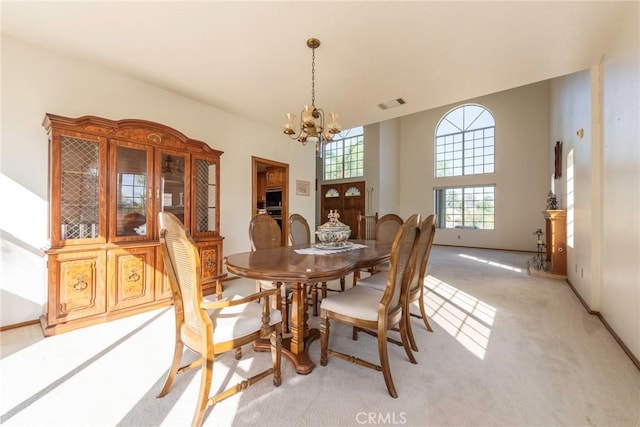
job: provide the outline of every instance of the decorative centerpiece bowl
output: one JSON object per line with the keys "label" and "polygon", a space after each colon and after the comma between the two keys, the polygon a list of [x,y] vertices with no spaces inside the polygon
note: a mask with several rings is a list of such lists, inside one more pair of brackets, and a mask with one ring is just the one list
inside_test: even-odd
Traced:
{"label": "decorative centerpiece bowl", "polygon": [[349,226],[339,221],[339,213],[330,210],[329,217],[329,221],[317,227],[316,235],[325,247],[339,247],[344,246],[349,238],[351,231]]}

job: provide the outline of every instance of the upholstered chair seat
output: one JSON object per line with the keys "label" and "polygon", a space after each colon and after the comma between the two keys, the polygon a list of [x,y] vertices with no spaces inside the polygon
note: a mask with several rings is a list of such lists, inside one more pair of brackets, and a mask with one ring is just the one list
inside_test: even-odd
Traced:
{"label": "upholstered chair seat", "polygon": [[[217,342],[232,341],[258,330],[262,327],[262,305],[251,302],[207,311],[208,316],[215,325],[213,333],[213,341]],[[280,311],[271,309],[270,314],[269,326],[274,326],[282,322],[282,316]],[[234,296],[230,300],[237,300],[243,298],[239,296]]]}
{"label": "upholstered chair seat", "polygon": [[[363,286],[356,286],[355,288],[351,288],[347,291],[332,295],[322,302],[322,308],[329,311],[343,314],[347,316],[370,321],[376,321],[378,317],[378,313],[381,296],[381,293],[376,289]],[[384,284],[386,287],[386,279]]]}

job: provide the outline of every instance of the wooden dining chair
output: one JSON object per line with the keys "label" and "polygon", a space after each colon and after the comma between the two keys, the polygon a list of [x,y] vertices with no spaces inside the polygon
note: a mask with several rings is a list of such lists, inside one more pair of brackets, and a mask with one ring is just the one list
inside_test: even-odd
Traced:
{"label": "wooden dining chair", "polygon": [[[424,295],[424,283],[426,276],[427,266],[435,234],[437,217],[433,214],[431,214],[421,222],[416,245],[414,251],[414,259],[410,263],[412,267],[412,271],[408,273],[410,278],[406,293],[402,296],[403,300],[403,322],[405,322],[408,336],[413,351],[418,351],[412,329],[411,320],[411,316],[417,317],[422,319],[428,331],[433,332],[428,320],[425,310]],[[381,273],[370,276],[359,281],[357,286],[370,287],[379,291],[384,291],[386,286],[387,272],[379,272]],[[411,313],[411,307],[416,300],[419,303],[420,315]],[[402,345],[399,341],[390,338],[389,341]],[[357,338],[357,330],[354,330],[354,338]]]}
{"label": "wooden dining chair", "polygon": [[289,242],[293,245],[311,244],[311,238],[310,227],[307,220],[301,215],[296,213],[290,215],[288,220],[289,224]]}
{"label": "wooden dining chair", "polygon": [[[428,320],[425,309],[424,293],[424,289],[428,263],[436,231],[436,226],[437,216],[431,213],[422,223],[420,227],[420,237],[416,264],[416,268],[408,288],[406,303],[406,313],[410,315],[406,316],[407,328],[412,349],[418,351],[413,334],[410,319],[411,316],[421,318],[427,330],[433,332]],[[417,301],[421,315],[412,313],[410,309],[412,304]]]}
{"label": "wooden dining chair", "polygon": [[375,226],[375,240],[379,242],[386,243],[392,243],[398,230],[402,226],[403,222],[402,218],[396,214],[390,213],[385,215],[378,219]]}
{"label": "wooden dining chair", "polygon": [[[281,385],[281,358],[282,320],[280,311],[270,309],[269,298],[278,298],[276,290],[265,291],[245,297],[237,297],[211,302],[203,300],[201,279],[199,251],[187,230],[174,214],[161,211],[158,215],[161,249],[167,276],[171,285],[175,315],[175,343],[172,363],[158,398],[164,397],[169,391],[177,375],[195,367],[202,366],[200,386],[192,426],[201,426],[207,408],[231,396],[262,379],[272,374],[274,386]],[[270,340],[272,362],[269,368],[213,396],[209,396],[213,375],[215,356],[235,349],[237,359],[241,354],[240,347],[268,335]],[[200,357],[197,360],[181,367],[181,362],[185,346]],[[262,300],[262,305],[256,304],[257,300]]]}
{"label": "wooden dining chair", "polygon": [[[389,394],[395,398],[399,397],[392,378],[387,349],[387,334],[390,329],[398,328],[408,358],[415,364],[406,330],[406,325],[402,321],[402,305],[401,296],[406,290],[409,278],[406,273],[411,271],[409,265],[416,241],[418,216],[413,214],[400,228],[393,242],[391,250],[390,264],[385,291],[381,293],[378,290],[363,286],[352,287],[341,293],[329,296],[321,302],[321,322],[320,326],[321,340],[321,365],[326,366],[328,362],[328,356],[332,355],[355,364],[382,371]],[[329,348],[330,330],[330,320],[334,320],[355,327],[376,331],[377,337],[379,360],[379,365],[337,351]]]}
{"label": "wooden dining chair", "polygon": [[[265,213],[261,213],[254,216],[250,222],[249,227],[249,238],[252,251],[280,247],[282,243],[282,235],[280,227],[276,221],[269,215]],[[277,289],[281,297],[276,300],[275,308],[282,312],[283,320],[283,326],[284,332],[289,332],[289,324],[288,320],[289,314],[289,299],[291,292],[282,282],[276,281],[276,282],[265,280],[256,280],[256,291],[273,289]]]}
{"label": "wooden dining chair", "polygon": [[[375,239],[378,242],[391,244],[397,231],[403,223],[402,218],[396,214],[390,213],[381,217],[376,224]],[[387,262],[373,267],[371,273],[372,274],[378,271],[384,271],[388,270],[389,263]]]}
{"label": "wooden dining chair", "polygon": [[[289,216],[289,240],[292,245],[308,245],[312,243],[310,228],[306,219],[302,215],[294,213]],[[310,289],[311,304],[313,308],[313,315],[318,317],[319,311],[318,283],[311,283],[307,285]],[[322,298],[326,298],[329,289],[327,286],[327,282],[322,282],[320,286],[321,291],[320,292]],[[340,291],[344,291],[345,287],[345,277],[340,277]],[[334,291],[338,290],[330,289]]]}
{"label": "wooden dining chair", "polygon": [[[295,213],[290,215],[288,220],[289,224],[289,240],[292,245],[307,245],[311,244],[311,236],[309,224],[305,218],[299,214]],[[318,283],[310,283],[306,285],[310,288],[311,305],[313,309],[313,315],[318,316],[319,305],[318,304]],[[322,295],[326,297],[326,283],[324,281]]]}
{"label": "wooden dining chair", "polygon": [[[402,218],[396,214],[390,213],[383,216],[377,219],[377,212],[376,215],[376,219],[374,235],[374,239],[378,242],[388,244],[392,243],[398,230],[403,223]],[[361,272],[363,271],[372,275],[381,270],[388,270],[389,263],[387,262],[361,270],[355,270],[353,276],[353,285],[355,286],[361,277]]]}

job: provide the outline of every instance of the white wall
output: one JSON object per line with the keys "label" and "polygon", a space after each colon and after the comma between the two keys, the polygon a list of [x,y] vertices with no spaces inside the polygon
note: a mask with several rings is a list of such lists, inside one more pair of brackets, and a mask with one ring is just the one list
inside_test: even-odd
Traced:
{"label": "white wall", "polygon": [[640,125],[640,31],[638,21],[640,13],[640,3],[635,2],[635,12],[628,15],[626,21],[620,23],[620,31],[611,50],[605,56],[603,63],[602,96],[603,164],[602,198],[603,214],[602,280],[600,312],[606,320],[635,355],[640,360]]}
{"label": "white wall", "polygon": [[[630,14],[625,21],[620,23],[619,32],[601,63],[585,71],[553,80],[551,102],[552,123],[550,130],[551,140],[562,139],[565,144],[564,158],[573,147],[575,174],[575,244],[568,252],[568,277],[590,309],[598,311],[635,356],[640,359],[640,128],[640,44],[638,20],[639,4],[635,3],[635,14]],[[566,163],[562,179],[556,188],[561,200],[566,200]],[[582,127],[585,132],[584,139],[577,138],[576,131]]]}
{"label": "white wall", "polygon": [[309,219],[314,228],[315,206],[314,198],[295,195],[295,179],[315,182],[315,152],[312,144],[304,147],[283,135],[279,129],[272,129],[97,66],[43,49],[3,35],[2,40],[2,116],[0,172],[3,199],[0,214],[1,243],[0,288],[2,292],[0,325],[7,325],[36,319],[46,311],[47,281],[45,259],[42,249],[47,243],[47,181],[47,136],[41,125],[45,112],[71,117],[94,115],[116,120],[130,118],[150,120],[175,128],[189,137],[207,142],[211,147],[224,151],[221,162],[221,233],[224,237],[224,254],[250,250],[247,229],[251,214],[251,155],[290,164],[290,185],[289,211],[300,213]]}
{"label": "white wall", "polygon": [[399,214],[403,218],[409,217],[411,213],[405,213],[401,211],[400,198],[400,193],[397,189],[401,187],[400,178],[400,119],[393,119],[380,123],[380,137],[378,146],[380,162],[378,188],[373,191],[377,195],[379,202],[377,208],[380,216],[390,213],[394,213]]}
{"label": "white wall", "polygon": [[[436,244],[534,251],[536,238],[532,233],[539,228],[544,229],[544,218],[542,213],[545,208],[549,174],[548,153],[549,82],[542,82],[406,116],[401,118],[400,169],[400,213],[405,216],[416,211],[424,215],[434,212],[434,188],[438,187],[477,184],[496,184],[496,227],[495,231],[450,229],[438,229],[435,239]],[[495,174],[461,177],[434,178],[434,158],[433,145],[435,128],[440,119],[453,108],[466,103],[478,103],[489,109],[494,116],[496,125],[496,170]]]}
{"label": "white wall", "polygon": [[370,125],[364,126],[364,177],[366,184],[366,190],[374,189],[372,192],[367,192],[365,201],[366,205],[365,215],[375,215],[375,212],[380,212],[380,199],[379,195],[381,186],[380,181],[380,170],[383,159],[381,159],[380,150],[381,139],[380,132],[380,123],[375,123]]}
{"label": "white wall", "polygon": [[[592,222],[591,211],[592,168],[591,164],[592,153],[591,104],[591,74],[588,70],[551,80],[551,116],[549,146],[549,164],[552,169],[554,161],[553,150],[556,141],[562,141],[563,145],[562,177],[554,183],[560,209],[567,209],[567,276],[590,307],[594,302],[591,292],[599,287],[599,278],[593,277],[591,269],[592,265],[590,248],[592,244],[591,237],[597,225]],[[573,178],[574,204],[568,203],[567,182]],[[573,171],[569,170],[568,154],[573,151]],[[578,129],[583,129],[584,133],[582,140],[577,136]]]}

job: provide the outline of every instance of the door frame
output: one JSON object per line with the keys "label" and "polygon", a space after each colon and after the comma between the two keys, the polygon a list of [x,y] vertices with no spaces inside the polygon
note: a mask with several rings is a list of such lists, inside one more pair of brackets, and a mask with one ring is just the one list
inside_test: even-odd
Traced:
{"label": "door frame", "polygon": [[252,193],[250,209],[250,218],[252,218],[256,215],[257,203],[258,172],[261,168],[272,167],[284,168],[285,179],[282,191],[282,246],[288,246],[288,224],[289,210],[288,206],[289,194],[289,164],[280,162],[273,160],[252,156],[252,174],[251,178],[252,186]]}

